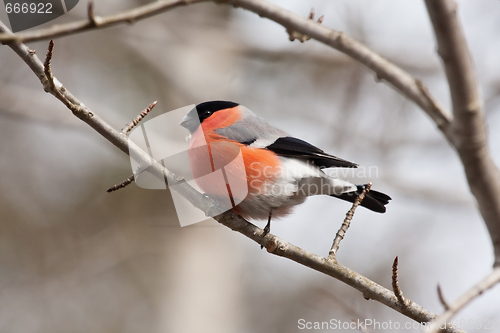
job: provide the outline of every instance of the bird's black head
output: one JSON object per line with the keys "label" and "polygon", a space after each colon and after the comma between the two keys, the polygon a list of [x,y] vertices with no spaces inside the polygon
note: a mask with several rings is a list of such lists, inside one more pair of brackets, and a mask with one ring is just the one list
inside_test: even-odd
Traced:
{"label": "bird's black head", "polygon": [[238,106],[238,104],[233,102],[227,101],[210,101],[202,103],[201,103],[196,106],[197,114],[201,123],[206,119],[212,115],[214,113],[221,110],[232,108]]}
{"label": "bird's black head", "polygon": [[199,125],[206,119],[216,112],[222,110],[235,107],[240,104],[228,101],[207,101],[209,102],[200,103],[192,110],[186,115],[180,124],[184,127],[188,129],[190,133],[194,133]]}

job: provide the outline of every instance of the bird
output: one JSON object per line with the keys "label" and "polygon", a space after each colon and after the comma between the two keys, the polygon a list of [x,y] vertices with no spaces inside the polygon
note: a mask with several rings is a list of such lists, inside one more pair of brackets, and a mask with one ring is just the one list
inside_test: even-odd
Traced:
{"label": "bird", "polygon": [[[270,124],[242,105],[234,102],[217,100],[197,104],[182,120],[180,125],[188,130],[190,135],[188,152],[189,162],[192,174],[197,184],[205,194],[216,200],[229,194],[233,212],[247,219],[267,221],[263,236],[270,232],[271,218],[281,218],[291,213],[294,206],[301,204],[310,196],[319,195],[326,195],[353,203],[367,185],[357,185],[328,175],[322,170],[328,168],[357,168],[357,164],[332,155],[309,143],[293,136]],[[374,212],[384,213],[391,197],[378,191],[369,190],[360,205]],[[225,183],[217,184],[202,177],[220,168],[224,168]],[[231,163],[239,153],[244,163]]]}

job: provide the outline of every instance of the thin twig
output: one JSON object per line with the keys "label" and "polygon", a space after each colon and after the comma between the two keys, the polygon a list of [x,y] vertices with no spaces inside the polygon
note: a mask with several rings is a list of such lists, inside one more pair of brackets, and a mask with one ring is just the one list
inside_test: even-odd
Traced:
{"label": "thin twig", "polygon": [[46,92],[51,92],[55,94],[58,99],[63,100],[64,98],[60,93],[55,81],[56,81],[54,76],[53,75],[51,67],[51,62],[53,55],[54,41],[51,39],[49,42],[48,49],[46,55],[46,56],[43,67],[46,78],[47,79],[44,84],[44,88]]}
{"label": "thin twig", "polygon": [[130,177],[124,180],[124,181],[109,188],[107,190],[108,193],[121,189],[131,184],[135,179],[134,175],[131,175]]}
{"label": "thin twig", "polygon": [[442,304],[445,310],[446,311],[450,309],[450,307],[446,300],[445,300],[444,296],[442,292],[442,290],[439,284],[437,286],[437,292],[440,303]]}
{"label": "thin twig", "polygon": [[[441,106],[437,102],[427,88],[420,79],[415,79],[415,83],[422,95],[424,99],[426,99],[427,103],[432,111],[432,114],[438,115],[441,111],[440,110]],[[444,117],[432,117],[437,126],[442,132],[445,136],[448,140],[450,137],[448,133],[448,127],[451,119]]]}
{"label": "thin twig", "polygon": [[145,109],[141,111],[139,115],[131,122],[126,125],[121,131],[123,133],[127,135],[148,113],[152,110],[157,103],[157,101],[154,101]]}
{"label": "thin twig", "polygon": [[456,313],[483,293],[494,286],[500,282],[500,267],[495,267],[493,271],[477,284],[462,295],[455,301],[448,305],[448,309],[440,315],[433,320],[428,327],[429,329],[422,330],[422,332],[429,333],[437,333],[445,322],[447,327],[451,326],[450,325],[450,321]]}
{"label": "thin twig", "polygon": [[406,300],[403,295],[402,291],[400,288],[398,278],[398,256],[396,256],[393,263],[392,270],[392,287],[395,295],[403,311],[407,308],[407,304]]}
{"label": "thin twig", "polygon": [[[142,163],[135,169],[133,174],[129,177],[120,183],[113,186],[107,189],[108,193],[121,189],[129,185],[137,179],[139,175],[150,168],[151,164],[152,156],[150,156],[150,161],[147,163]],[[166,186],[173,185],[177,185],[181,183],[181,182],[185,182],[185,178],[172,174],[172,178],[165,177],[164,179]],[[214,215],[207,212],[214,207],[209,206],[211,207],[207,207],[205,213],[207,213],[207,216],[212,216]],[[164,162],[162,159],[160,165],[165,168]],[[212,205],[215,202],[211,202]]]}
{"label": "thin twig", "polygon": [[312,7],[309,14],[308,18],[311,20],[313,20],[315,15],[315,11],[313,7]]}
{"label": "thin twig", "polygon": [[49,85],[50,88],[56,90],[54,79],[51,69],[50,64],[51,66],[51,60],[53,55],[53,51],[54,43],[52,39],[49,42],[48,50],[46,54],[46,57],[44,63],[44,72],[45,74],[48,79]]}
{"label": "thin twig", "polygon": [[336,260],[336,253],[338,250],[341,241],[344,237],[349,227],[354,214],[356,209],[361,203],[365,197],[366,193],[368,193],[372,186],[372,182],[369,182],[364,188],[361,194],[357,197],[352,206],[350,210],[348,211],[344,220],[334,239],[331,249],[330,248],[328,259],[332,260]]}
{"label": "thin twig", "polygon": [[99,25],[100,23],[100,18],[99,18],[94,15],[94,4],[93,0],[89,0],[87,10],[88,17],[91,24],[91,25],[95,27]]}
{"label": "thin twig", "polygon": [[[129,132],[152,110],[157,103],[157,101],[155,101],[149,105],[146,109],[142,110],[138,116],[131,122],[126,125],[121,131],[123,134],[128,135]],[[108,193],[121,189],[129,185],[133,182],[135,181],[135,176],[133,173],[132,175],[120,183],[113,186],[107,189]],[[138,170],[138,173],[143,172],[140,170]]]}
{"label": "thin twig", "polygon": [[159,0],[151,3],[115,14],[103,17],[95,17],[93,13],[93,7],[88,14],[88,19],[78,21],[64,24],[54,25],[48,28],[13,34],[4,33],[0,33],[0,43],[5,44],[12,41],[23,42],[33,41],[65,36],[88,30],[103,28],[122,23],[132,23],[151,16],[156,15],[175,8],[201,2],[206,2],[209,0]]}
{"label": "thin twig", "polygon": [[[44,75],[40,78],[46,92],[52,93],[52,94],[66,105],[75,114],[81,112],[81,106],[74,103],[63,93],[65,89],[59,81],[54,77],[51,66],[52,56],[53,58],[54,41],[51,39],[49,42],[48,49],[45,60],[43,66],[43,73]],[[29,51],[28,52],[31,56],[35,56],[35,53]],[[93,113],[88,113],[86,116],[92,117]]]}
{"label": "thin twig", "polygon": [[[298,40],[302,43],[312,38],[308,36],[302,33],[301,33],[287,27],[286,31],[289,36],[289,40],[291,41]],[[315,13],[314,8],[311,8],[308,18],[310,20],[314,20]],[[324,18],[324,14],[316,21],[320,24],[321,24]]]}
{"label": "thin twig", "polygon": [[[149,105],[146,109],[142,110],[138,116],[131,122],[126,125],[121,131],[123,134],[128,135],[129,132],[152,110],[157,103],[157,101],[155,101]],[[129,185],[133,182],[135,181],[135,177],[133,173],[132,175],[120,183],[113,186],[107,189],[108,193],[121,189]]]}

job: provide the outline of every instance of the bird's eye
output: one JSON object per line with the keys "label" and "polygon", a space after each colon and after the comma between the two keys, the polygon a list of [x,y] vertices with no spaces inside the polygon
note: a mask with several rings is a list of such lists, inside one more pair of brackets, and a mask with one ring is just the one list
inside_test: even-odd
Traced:
{"label": "bird's eye", "polygon": [[205,117],[209,117],[212,113],[213,112],[206,110],[208,111],[204,111],[203,116]]}

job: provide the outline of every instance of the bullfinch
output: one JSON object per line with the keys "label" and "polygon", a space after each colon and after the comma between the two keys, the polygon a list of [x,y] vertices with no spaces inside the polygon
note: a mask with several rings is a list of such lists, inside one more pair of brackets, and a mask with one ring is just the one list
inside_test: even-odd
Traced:
{"label": "bullfinch", "polygon": [[[282,217],[290,213],[293,207],[304,202],[307,197],[315,195],[326,195],[348,201],[353,202],[364,189],[364,185],[356,185],[343,180],[331,177],[322,170],[326,168],[357,168],[356,164],[329,154],[318,148],[271,125],[243,106],[229,101],[210,101],[199,104],[185,116],[181,123],[191,134],[189,144],[188,155],[192,173],[199,187],[209,196],[216,199],[229,193],[234,212],[242,217],[257,220],[268,219],[268,224],[264,230],[266,234],[270,231],[271,217]],[[360,205],[376,212],[384,213],[390,197],[383,193],[370,190]],[[224,170],[225,182],[222,186],[202,180],[207,173],[221,167],[225,165]],[[240,154],[243,164],[229,163]],[[204,151],[196,148],[203,146],[209,149]],[[234,184],[240,184],[241,188],[235,188]]]}

